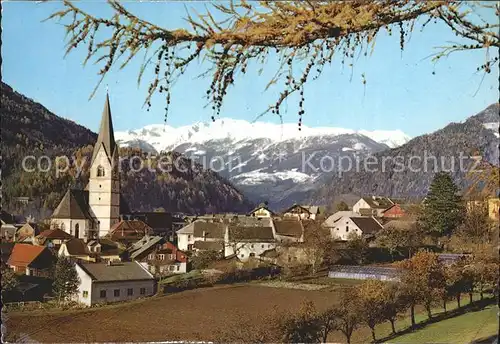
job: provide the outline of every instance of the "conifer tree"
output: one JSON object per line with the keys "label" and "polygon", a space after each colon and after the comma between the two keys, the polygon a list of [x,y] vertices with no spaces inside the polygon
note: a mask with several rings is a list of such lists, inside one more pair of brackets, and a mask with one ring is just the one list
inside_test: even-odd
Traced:
{"label": "conifer tree", "polygon": [[66,301],[72,296],[77,293],[78,288],[80,281],[76,271],[75,264],[65,257],[59,257],[55,266],[53,286],[53,291],[59,303]]}
{"label": "conifer tree", "polygon": [[430,186],[429,191],[423,203],[423,210],[419,221],[424,229],[429,233],[443,235],[449,235],[458,227],[462,220],[464,210],[462,198],[459,194],[459,190],[449,173],[439,172],[435,176]]}

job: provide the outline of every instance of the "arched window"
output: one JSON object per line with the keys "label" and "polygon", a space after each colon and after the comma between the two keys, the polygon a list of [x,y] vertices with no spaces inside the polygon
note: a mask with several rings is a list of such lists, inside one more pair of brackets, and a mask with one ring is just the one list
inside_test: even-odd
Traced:
{"label": "arched window", "polygon": [[100,166],[98,166],[97,169],[97,177],[103,177],[105,176],[105,172],[104,167]]}
{"label": "arched window", "polygon": [[75,238],[79,238],[79,224],[78,222],[75,226],[75,235],[74,233]]}
{"label": "arched window", "polygon": [[65,231],[65,224],[63,221],[60,225],[60,229],[64,231]]}

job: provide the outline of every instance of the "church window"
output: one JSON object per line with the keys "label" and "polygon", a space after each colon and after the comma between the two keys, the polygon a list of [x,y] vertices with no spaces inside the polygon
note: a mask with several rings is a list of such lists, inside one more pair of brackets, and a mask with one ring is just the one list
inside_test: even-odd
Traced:
{"label": "church window", "polygon": [[75,238],[79,238],[79,225],[78,222],[75,226],[75,232],[74,234]]}
{"label": "church window", "polygon": [[97,177],[103,177],[105,176],[105,172],[104,167],[100,166],[98,166],[97,169]]}
{"label": "church window", "polygon": [[60,229],[64,231],[65,229],[65,225],[66,224],[62,223],[61,222]]}

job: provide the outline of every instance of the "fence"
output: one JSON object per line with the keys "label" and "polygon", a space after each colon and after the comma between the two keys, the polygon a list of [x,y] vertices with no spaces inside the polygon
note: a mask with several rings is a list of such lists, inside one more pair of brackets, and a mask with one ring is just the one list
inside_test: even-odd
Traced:
{"label": "fence", "polygon": [[353,266],[333,266],[330,270],[328,274],[328,278],[353,279],[358,279],[362,280],[371,279],[375,279],[385,281],[399,281],[399,274],[401,270],[397,268],[389,267],[375,267]]}
{"label": "fence", "polygon": [[42,302],[38,301],[27,301],[23,302],[14,302],[4,303],[3,306],[6,310],[25,309],[25,310],[32,309],[42,308],[43,306]]}

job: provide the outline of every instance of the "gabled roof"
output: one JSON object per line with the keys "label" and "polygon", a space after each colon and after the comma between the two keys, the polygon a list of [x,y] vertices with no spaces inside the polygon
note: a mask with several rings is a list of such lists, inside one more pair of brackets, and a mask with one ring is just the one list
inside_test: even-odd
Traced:
{"label": "gabled roof", "polygon": [[375,219],[372,217],[350,217],[350,218],[361,230],[363,234],[372,234],[377,232],[383,228],[381,224]]}
{"label": "gabled roof", "polygon": [[42,232],[37,236],[38,238],[49,239],[60,239],[62,240],[75,238],[73,236],[60,229],[55,228],[57,229],[52,229],[46,230]]}
{"label": "gabled roof", "polygon": [[77,262],[76,264],[90,276],[94,282],[128,281],[131,280],[154,280],[154,277],[142,267],[139,263],[134,261],[135,262],[126,262],[116,263],[109,265],[105,263],[89,263]]}
{"label": "gabled roof", "polygon": [[133,246],[131,251],[131,255],[130,255],[132,259],[135,259],[142,254],[147,251],[155,247],[155,245],[161,244],[164,240],[164,238],[159,236],[154,236],[152,237],[148,236],[141,239],[141,241],[142,245],[137,245],[137,243]]}
{"label": "gabled roof", "polygon": [[73,239],[67,241],[62,245],[65,245],[68,252],[68,254],[75,256],[90,255],[99,255],[103,256],[110,255],[118,255],[121,251],[116,244],[109,240],[99,239],[99,242],[94,242],[100,245],[100,252],[90,252],[88,248],[89,243],[85,243],[82,239],[73,238]]}
{"label": "gabled roof", "polygon": [[43,251],[48,249],[44,246],[38,246],[26,244],[15,244],[13,248],[10,256],[8,261],[8,265],[17,266],[27,266],[33,262]]}
{"label": "gabled roof", "polygon": [[261,204],[251,211],[250,210],[249,214],[252,214],[257,211],[261,209],[264,209],[270,212],[272,216],[273,215],[276,215],[273,211],[269,209],[269,208],[266,204],[262,203]]}
{"label": "gabled roof", "polygon": [[103,112],[102,115],[98,137],[94,148],[92,157],[91,164],[93,163],[101,146],[103,146],[104,149],[108,158],[111,160],[117,152],[117,146],[115,141],[109,100],[109,96],[107,93]]}
{"label": "gabled roof", "polygon": [[260,227],[254,226],[250,227],[244,226],[228,226],[228,237],[230,241],[241,242],[273,242],[274,240],[273,232],[271,227],[266,227],[262,226]]}
{"label": "gabled roof", "polygon": [[375,196],[373,197],[362,197],[362,198],[371,208],[378,209],[384,209],[388,208],[393,205],[394,205],[394,202],[390,199],[386,197],[379,197]]}
{"label": "gabled roof", "polygon": [[277,235],[296,237],[300,238],[302,236],[303,232],[303,226],[301,221],[295,220],[275,220],[274,223],[275,230]]}
{"label": "gabled roof", "polygon": [[90,209],[89,204],[89,192],[85,190],[69,189],[66,193],[61,201],[57,207],[52,214],[52,218],[67,219],[69,218],[74,219],[84,219],[93,220],[94,218]]}
{"label": "gabled roof", "polygon": [[201,238],[206,237],[204,238],[224,239],[225,229],[226,225],[219,223],[215,223],[200,221],[196,221],[192,223],[193,225],[193,233],[194,237]]}
{"label": "gabled roof", "polygon": [[355,212],[351,211],[339,211],[331,215],[323,222],[323,226],[330,227],[334,227],[335,222],[336,222],[341,218],[345,216],[349,217],[356,216],[354,217],[359,216],[359,214]]}
{"label": "gabled roof", "polygon": [[122,220],[112,226],[107,236],[112,240],[116,241],[125,240],[139,240],[143,237],[151,232],[152,228],[142,221],[138,220]]}

